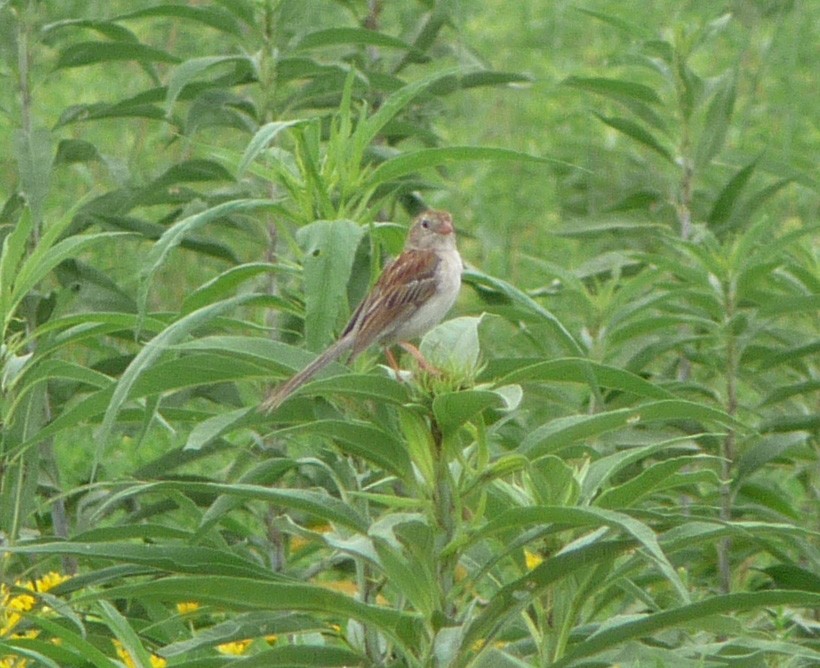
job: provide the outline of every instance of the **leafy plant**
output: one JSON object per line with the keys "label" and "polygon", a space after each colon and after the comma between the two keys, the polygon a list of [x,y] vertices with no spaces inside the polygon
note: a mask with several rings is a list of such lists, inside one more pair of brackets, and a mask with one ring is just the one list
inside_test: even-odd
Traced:
{"label": "leafy plant", "polygon": [[[190,5],[78,2],[69,10],[16,0],[1,6],[3,74],[19,95],[2,99],[15,134],[2,169],[14,182],[3,210],[0,267],[3,381],[0,479],[1,663],[65,666],[376,665],[413,666],[751,665],[806,666],[817,663],[815,610],[820,604],[816,516],[817,264],[809,215],[813,182],[799,162],[777,174],[777,157],[743,141],[764,104],[749,91],[744,57],[725,38],[753,34],[753,22],[691,6],[658,20],[663,3],[647,3],[647,26],[625,21],[616,2],[602,2],[549,23],[586,36],[566,43],[610,55],[611,70],[571,71],[555,95],[594,96],[603,144],[595,145],[597,130],[544,103],[539,84],[521,94],[538,106],[536,120],[497,139],[505,119],[484,109],[534,77],[491,68],[466,42],[471,30],[517,30],[513,45],[530,40],[516,12],[559,11],[529,2],[497,12],[489,29],[467,8],[440,3],[234,1]],[[399,222],[445,190],[457,202],[476,202],[475,216],[457,215],[462,253],[486,268],[465,270],[464,311],[426,335],[421,348],[442,372],[432,377],[413,367],[402,381],[374,367],[375,354],[349,369],[337,364],[267,416],[255,409],[267,385],[294,373],[331,339],[404,234]],[[545,124],[565,129],[571,151],[517,150],[521,136],[539,137]],[[551,177],[566,219],[560,226],[539,215]],[[483,174],[460,176],[485,164],[516,192],[497,198]],[[520,253],[501,243],[507,219],[520,222]],[[782,20],[801,16],[800,3],[779,9]],[[532,184],[520,176],[526,168],[543,170]],[[548,225],[553,233],[548,249],[538,237]],[[474,123],[493,131],[473,138]]]}

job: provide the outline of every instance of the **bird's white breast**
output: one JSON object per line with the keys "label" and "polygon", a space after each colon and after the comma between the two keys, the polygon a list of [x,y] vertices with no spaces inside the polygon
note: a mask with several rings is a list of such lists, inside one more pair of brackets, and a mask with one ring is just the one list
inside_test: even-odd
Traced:
{"label": "bird's white breast", "polygon": [[439,263],[436,269],[437,290],[424,304],[393,332],[391,338],[395,341],[401,341],[415,338],[427,332],[440,322],[452,307],[458,296],[460,289],[463,266],[459,253],[454,249],[449,249],[441,254]]}

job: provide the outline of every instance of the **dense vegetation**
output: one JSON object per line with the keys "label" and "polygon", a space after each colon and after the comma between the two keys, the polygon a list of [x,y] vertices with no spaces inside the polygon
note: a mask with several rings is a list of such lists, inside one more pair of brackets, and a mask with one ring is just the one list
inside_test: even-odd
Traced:
{"label": "dense vegetation", "polygon": [[[807,666],[820,664],[818,462],[819,320],[816,38],[820,15],[812,0],[505,2],[338,0],[67,1],[0,1],[0,114],[2,397],[0,467],[0,666],[544,666]],[[462,295],[451,318],[425,337],[421,349],[443,372],[398,382],[381,367],[380,350],[320,377],[270,415],[256,409],[267,388],[293,373],[330,342],[389,256],[400,250],[408,219],[426,205],[453,211],[466,267]]]}

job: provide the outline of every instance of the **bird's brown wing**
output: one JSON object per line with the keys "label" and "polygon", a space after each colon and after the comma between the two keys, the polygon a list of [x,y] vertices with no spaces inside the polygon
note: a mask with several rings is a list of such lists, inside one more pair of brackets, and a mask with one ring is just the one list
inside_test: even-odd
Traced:
{"label": "bird's brown wing", "polygon": [[386,339],[436,292],[435,274],[439,261],[436,254],[429,250],[407,250],[386,267],[366,298],[358,306],[341,336],[355,332],[355,341],[351,355],[353,358],[375,342]]}

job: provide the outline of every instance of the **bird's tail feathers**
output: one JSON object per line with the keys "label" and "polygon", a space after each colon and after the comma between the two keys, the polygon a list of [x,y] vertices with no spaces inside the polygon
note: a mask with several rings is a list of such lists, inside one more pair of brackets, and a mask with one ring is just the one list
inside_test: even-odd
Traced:
{"label": "bird's tail feathers", "polygon": [[300,371],[288,380],[271,391],[261,406],[261,410],[268,412],[277,408],[295,391],[310,380],[324,368],[347,353],[353,347],[353,338],[344,336],[333,344]]}

